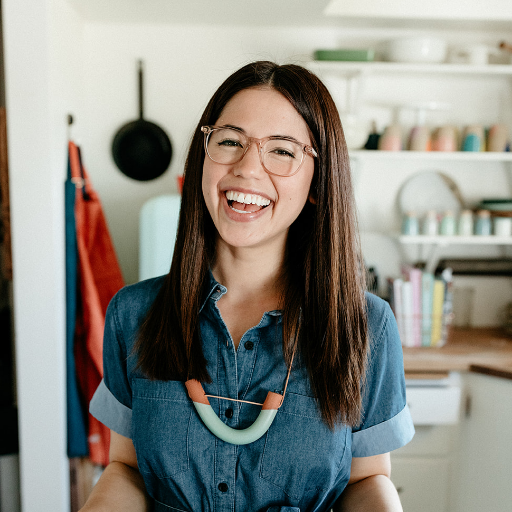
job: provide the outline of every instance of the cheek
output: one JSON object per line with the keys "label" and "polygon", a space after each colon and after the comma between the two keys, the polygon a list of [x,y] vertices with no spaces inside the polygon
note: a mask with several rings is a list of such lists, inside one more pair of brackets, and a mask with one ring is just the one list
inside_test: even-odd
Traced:
{"label": "cheek", "polygon": [[212,186],[211,173],[207,172],[207,168],[203,167],[202,184],[202,190],[203,198],[208,210],[212,215],[213,203],[212,204],[213,199]]}

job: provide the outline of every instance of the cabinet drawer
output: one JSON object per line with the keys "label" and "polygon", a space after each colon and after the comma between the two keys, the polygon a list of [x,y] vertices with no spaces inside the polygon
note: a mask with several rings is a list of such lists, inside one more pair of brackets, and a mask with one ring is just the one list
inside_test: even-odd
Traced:
{"label": "cabinet drawer", "polygon": [[446,387],[406,387],[407,401],[413,421],[415,425],[445,425],[458,423],[461,398],[461,391],[460,387],[454,386]]}

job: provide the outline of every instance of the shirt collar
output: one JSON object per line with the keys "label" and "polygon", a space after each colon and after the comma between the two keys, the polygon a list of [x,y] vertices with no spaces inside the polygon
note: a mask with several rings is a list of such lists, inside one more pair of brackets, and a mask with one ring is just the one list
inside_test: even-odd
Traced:
{"label": "shirt collar", "polygon": [[211,298],[217,301],[221,296],[227,292],[227,288],[222,285],[216,281],[210,269],[208,271],[207,281],[206,292],[203,299],[199,312],[201,312],[205,305],[207,301]]}
{"label": "shirt collar", "polygon": [[[206,291],[202,302],[199,311],[200,312],[202,311],[207,302],[210,298],[216,301],[223,295],[227,292],[227,288],[221,284],[216,281],[212,273],[210,268],[208,271]],[[282,310],[273,310],[265,313],[271,316],[282,316]]]}

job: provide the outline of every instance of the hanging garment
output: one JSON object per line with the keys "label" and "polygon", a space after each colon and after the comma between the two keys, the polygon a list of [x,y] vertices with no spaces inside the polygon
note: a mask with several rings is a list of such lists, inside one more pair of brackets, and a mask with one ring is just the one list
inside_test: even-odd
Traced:
{"label": "hanging garment", "polygon": [[[75,205],[75,212],[79,266],[79,289],[77,309],[77,319],[75,333],[75,356],[77,375],[84,398],[88,404],[103,377],[103,334],[106,309],[111,299],[118,290],[124,286],[124,282],[99,199],[92,187],[85,169],[82,165],[79,148],[73,143],[69,141],[69,154],[72,178],[76,180],[82,180],[83,187],[76,190]],[[109,437],[109,430],[89,414],[88,427],[89,457],[95,464],[108,465]]]}
{"label": "hanging garment", "polygon": [[68,162],[67,179],[65,185],[65,223],[66,245],[66,352],[67,426],[67,454],[69,458],[88,456],[87,431],[87,410],[85,401],[80,395],[76,373],[74,349],[77,304],[78,270],[78,253],[76,235],[75,211],[76,181],[72,179],[70,160],[68,153]]}

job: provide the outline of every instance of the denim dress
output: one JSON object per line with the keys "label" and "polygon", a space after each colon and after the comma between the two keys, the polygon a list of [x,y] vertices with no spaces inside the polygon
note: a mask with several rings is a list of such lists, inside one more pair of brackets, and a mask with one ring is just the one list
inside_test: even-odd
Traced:
{"label": "denim dress", "polygon": [[[107,312],[104,341],[104,377],[90,404],[91,413],[113,431],[132,439],[136,450],[138,466],[156,511],[201,512],[318,512],[329,511],[348,483],[352,457],[364,457],[385,453],[403,446],[413,438],[414,430],[406,401],[402,350],[394,317],[387,303],[373,295],[367,294],[370,346],[366,385],[364,389],[362,422],[355,429],[341,424],[331,431],[323,421],[300,354],[296,354],[284,400],[266,434],[251,444],[233,445],[218,439],[205,427],[190,400],[183,382],[150,380],[137,370],[133,349],[139,327],[163,283],[160,277],[125,287],[112,299]],[[259,323],[244,334],[236,351],[216,303],[228,291],[210,275],[210,285],[199,314],[201,339],[212,383],[203,385],[206,394],[263,403],[268,391],[283,393],[287,370],[282,351],[282,320],[280,311],[266,311]],[[251,404],[209,398],[212,407],[226,425],[238,429],[250,427],[262,408]]]}

